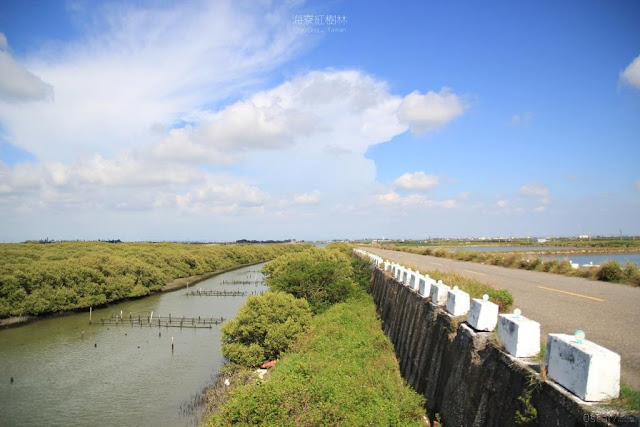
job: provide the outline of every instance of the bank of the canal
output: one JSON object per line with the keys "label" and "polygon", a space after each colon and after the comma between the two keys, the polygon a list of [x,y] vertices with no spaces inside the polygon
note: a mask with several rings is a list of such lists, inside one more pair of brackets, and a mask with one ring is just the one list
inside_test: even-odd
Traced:
{"label": "bank of the canal", "polygon": [[[196,395],[206,387],[224,362],[220,352],[220,336],[219,325],[208,329],[190,329],[129,326],[101,326],[98,319],[122,312],[145,315],[153,310],[154,316],[221,317],[232,319],[248,297],[203,297],[186,296],[186,289],[117,304],[93,311],[93,324],[89,325],[88,312],[46,319],[17,328],[0,330],[0,425],[132,425],[177,426],[197,423],[197,413],[189,416],[183,412],[190,406],[189,397]],[[245,267],[208,278],[196,285],[204,290],[240,290],[248,293],[265,291],[264,285],[228,283],[234,281],[261,281],[260,264]],[[171,347],[172,336],[174,341],[173,353]]]}

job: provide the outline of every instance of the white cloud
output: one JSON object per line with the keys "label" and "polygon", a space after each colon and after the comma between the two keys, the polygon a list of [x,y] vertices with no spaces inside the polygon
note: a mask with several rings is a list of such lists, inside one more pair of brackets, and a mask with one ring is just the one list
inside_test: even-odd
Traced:
{"label": "white cloud", "polygon": [[[405,196],[401,196],[397,193],[392,191],[388,193],[377,195],[374,200],[376,204],[388,207],[392,207],[397,206],[402,208],[417,209],[452,209],[458,207],[458,202],[454,199],[448,199],[438,200],[430,199],[423,195],[419,194],[413,194]],[[366,210],[366,204],[360,209]]]}
{"label": "white cloud", "polygon": [[634,87],[640,90],[640,54],[620,73],[620,77],[621,81]]}
{"label": "white cloud", "polygon": [[500,208],[503,208],[509,206],[509,202],[507,200],[501,199],[496,202],[496,206]]}
{"label": "white cloud", "polygon": [[440,184],[439,183],[439,177],[432,175],[426,175],[423,171],[412,173],[406,173],[401,176],[395,180],[394,184],[398,187],[403,189],[412,190],[424,191],[429,190]]}
{"label": "white cloud", "polygon": [[314,205],[319,203],[321,199],[321,192],[317,190],[307,193],[298,194],[294,196],[291,202],[292,204],[305,205]]}
{"label": "white cloud", "polygon": [[210,178],[204,184],[185,193],[176,196],[176,204],[180,209],[205,213],[209,212],[214,213],[226,212],[227,213],[233,212],[241,208],[254,208],[261,207],[267,203],[270,199],[270,195],[257,187],[240,182],[234,182],[226,183]]}
{"label": "white cloud", "polygon": [[413,132],[418,133],[423,133],[435,130],[446,124],[462,114],[467,107],[459,95],[453,94],[449,88],[444,88],[438,93],[430,91],[425,94],[415,91],[405,97],[402,102],[399,112],[399,118],[410,126]]}
{"label": "white cloud", "polygon": [[533,118],[533,113],[527,111],[521,114],[514,114],[510,120],[510,124],[515,127],[520,126],[525,126],[530,124]]}
{"label": "white cloud", "polygon": [[519,192],[521,196],[534,197],[540,197],[547,198],[549,195],[549,191],[547,187],[540,183],[536,182],[532,182],[526,184],[521,187]]}
{"label": "white cloud", "polygon": [[[388,141],[412,128],[414,132],[435,130],[465,111],[460,97],[446,89],[436,92],[414,92],[405,97],[391,93],[386,82],[356,70],[314,70],[294,77],[274,87],[255,92],[266,73],[304,48],[303,39],[289,30],[292,3],[277,9],[270,3],[260,3],[249,10],[236,2],[218,2],[144,10],[132,6],[107,10],[84,40],[39,51],[23,60],[26,67],[56,88],[54,103],[0,103],[0,120],[9,142],[36,155],[35,163],[0,166],[0,205],[3,219],[8,212],[25,211],[42,220],[71,212],[89,217],[122,211],[153,210],[155,219],[170,221],[186,218],[208,221],[212,215],[221,222],[246,212],[291,223],[311,211],[318,216],[344,204],[379,207],[382,202],[370,192],[376,181],[376,164],[364,155],[372,146]],[[388,192],[404,206],[419,209],[451,209],[457,206],[456,199],[433,200],[418,194],[402,196]],[[399,189],[424,191],[438,184],[440,179],[421,172],[398,178]]]}
{"label": "white cloud", "polygon": [[533,212],[538,213],[544,212],[546,209],[546,207],[544,206],[539,206],[535,208],[534,207]]}
{"label": "white cloud", "polygon": [[[115,154],[120,148],[152,144],[158,137],[150,129],[158,124],[171,128],[182,120],[191,119],[204,109],[259,83],[264,74],[299,52],[308,38],[300,37],[289,30],[293,2],[278,6],[261,2],[247,8],[236,2],[200,2],[187,4],[182,2],[173,6],[142,9],[131,6],[113,6],[97,9],[91,18],[98,20],[87,27],[90,31],[83,40],[66,45],[48,45],[24,59],[32,73],[55,87],[55,103],[0,104],[0,118],[9,141],[43,159],[71,161],[77,154]],[[38,125],[34,126],[33,117],[38,117]]]}
{"label": "white cloud", "polygon": [[0,32],[0,101],[15,103],[30,101],[50,101],[53,97],[53,86],[42,81],[39,77],[32,73],[14,59],[8,51],[8,43],[5,35]]}

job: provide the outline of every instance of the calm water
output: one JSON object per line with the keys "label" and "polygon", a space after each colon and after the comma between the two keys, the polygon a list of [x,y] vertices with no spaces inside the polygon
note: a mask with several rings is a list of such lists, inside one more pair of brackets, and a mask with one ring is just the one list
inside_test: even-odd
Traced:
{"label": "calm water", "polygon": [[446,248],[453,252],[458,251],[481,252],[495,252],[528,251],[535,251],[558,250],[569,250],[578,249],[580,248],[572,247],[548,246],[474,246],[472,247],[450,247]]}
{"label": "calm water", "polygon": [[570,260],[574,263],[577,263],[581,265],[593,262],[593,264],[599,265],[609,260],[615,260],[623,267],[628,261],[640,266],[640,254],[636,253],[630,253],[628,254],[598,254],[576,255],[573,254],[569,255],[560,255],[542,256],[539,258],[548,259]]}
{"label": "calm water", "polygon": [[[609,260],[615,260],[622,266],[628,262],[632,262],[640,266],[640,253],[616,253],[614,254],[567,254],[549,255],[539,256],[543,259],[549,259],[570,260],[581,265],[592,262],[599,265]],[[452,247],[446,248],[452,251],[492,252],[531,251],[558,250],[574,249],[579,250],[582,248],[548,246],[532,246],[528,247],[524,246],[511,247],[507,246],[489,246],[483,247],[478,246],[474,247]]]}
{"label": "calm water", "polygon": [[[192,425],[197,422],[197,415],[185,415],[183,408],[207,386],[224,361],[221,355],[219,325],[209,329],[190,329],[129,326],[100,326],[96,320],[122,311],[126,317],[129,312],[145,315],[152,311],[157,315],[218,317],[233,318],[247,297],[195,297],[186,295],[185,289],[119,304],[93,312],[94,325],[89,325],[88,312],[41,321],[15,329],[0,330],[0,426],[85,426],[89,425],[112,426],[171,426]],[[200,283],[194,287],[210,290],[241,290],[249,292],[264,291],[265,286],[221,284],[222,280],[261,280],[261,264],[229,272]],[[173,353],[171,349],[172,335],[175,344]]]}

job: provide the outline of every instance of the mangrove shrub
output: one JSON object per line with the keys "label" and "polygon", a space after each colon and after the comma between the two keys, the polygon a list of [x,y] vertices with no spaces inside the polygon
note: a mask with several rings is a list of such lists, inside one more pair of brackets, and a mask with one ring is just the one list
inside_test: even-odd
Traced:
{"label": "mangrove shrub", "polygon": [[249,367],[255,367],[265,360],[273,360],[288,349],[298,335],[307,328],[311,320],[311,311],[306,300],[296,298],[289,294],[281,292],[269,292],[258,296],[251,296],[238,312],[235,318],[222,326],[222,355],[234,363]]}
{"label": "mangrove shrub", "polygon": [[357,286],[354,280],[354,271],[351,264],[351,258],[340,251],[316,248],[311,248],[302,252],[283,255],[268,263],[263,268],[263,272],[266,276],[266,282],[271,290],[287,292],[298,298],[306,298],[314,313],[321,313],[334,304],[343,301],[357,293]]}

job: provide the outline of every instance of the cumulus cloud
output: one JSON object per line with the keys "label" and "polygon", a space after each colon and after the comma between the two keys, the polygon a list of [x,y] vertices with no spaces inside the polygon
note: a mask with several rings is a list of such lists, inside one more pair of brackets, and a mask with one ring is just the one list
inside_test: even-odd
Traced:
{"label": "cumulus cloud", "polygon": [[640,89],[640,54],[620,73],[620,78],[622,82],[635,87],[635,88]]}
{"label": "cumulus cloud", "polygon": [[459,205],[455,199],[434,200],[420,194],[411,194],[406,196],[402,196],[395,192],[391,191],[391,192],[380,194],[375,197],[375,204],[388,207],[416,208],[429,209],[451,209],[455,208]]}
{"label": "cumulus cloud", "polygon": [[467,107],[460,96],[456,95],[448,88],[444,88],[438,93],[432,91],[422,94],[418,91],[413,92],[404,98],[399,110],[399,118],[410,126],[412,131],[419,134],[435,130],[446,124],[462,114]]}
{"label": "cumulus cloud", "polygon": [[423,171],[412,173],[406,173],[395,180],[394,184],[399,188],[410,190],[426,191],[431,189],[440,184],[439,176],[431,175],[426,175]]}
{"label": "cumulus cloud", "polygon": [[[148,7],[113,5],[95,8],[90,17],[78,17],[92,23],[83,39],[66,45],[48,45],[25,58],[31,73],[55,87],[55,103],[0,104],[0,115],[5,133],[11,143],[34,154],[39,158],[70,161],[79,153],[115,154],[121,148],[154,144],[158,136],[150,130],[157,123],[169,128],[197,116],[203,110],[262,82],[263,75],[304,49],[308,38],[300,37],[289,30],[291,11],[295,4],[288,2],[278,6],[263,1],[247,8],[236,2],[182,2],[168,6],[154,3]],[[251,106],[244,106],[243,114],[254,121],[250,124],[260,123],[260,118],[252,117]],[[231,123],[226,124],[229,134],[216,134],[220,138],[235,138]],[[6,52],[1,52],[4,66],[10,66]],[[20,80],[4,78],[4,70],[1,85]],[[44,91],[32,91],[30,97],[43,95]],[[33,117],[38,117],[38,126],[33,125]]]}
{"label": "cumulus cloud", "polygon": [[185,193],[176,196],[176,203],[179,208],[185,210],[204,212],[232,212],[240,208],[252,208],[261,207],[270,200],[270,195],[257,187],[241,182],[221,183],[216,180],[210,178],[204,184]]}
{"label": "cumulus cloud", "polygon": [[53,87],[45,82],[22,65],[12,57],[8,50],[8,43],[5,35],[0,32],[0,101],[14,103],[18,103],[30,101],[48,101],[53,99]]}
{"label": "cumulus cloud", "polygon": [[540,197],[547,198],[549,195],[549,191],[547,187],[540,183],[536,182],[532,182],[526,184],[521,187],[519,192],[521,196],[532,197]]}
{"label": "cumulus cloud", "polygon": [[[307,211],[326,212],[346,202],[359,206],[386,206],[391,213],[394,201],[418,209],[455,208],[459,199],[432,200],[420,194],[400,195],[386,188],[386,196],[370,194],[376,181],[376,164],[365,155],[369,149],[407,131],[422,132],[434,130],[463,113],[465,107],[461,97],[444,88],[439,92],[412,92],[406,96],[391,93],[386,82],[360,71],[327,69],[304,73],[264,90],[264,74],[306,47],[303,38],[287,29],[294,2],[281,7],[265,2],[248,9],[237,2],[203,3],[145,9],[134,6],[101,10],[100,25],[71,46],[58,45],[52,50],[43,49],[25,59],[29,71],[56,87],[55,102],[0,103],[0,119],[9,142],[36,155],[36,162],[0,166],[0,211],[26,210],[46,216],[51,212],[79,211],[90,212],[154,209],[172,219],[175,214],[208,219],[249,212],[289,219]],[[439,184],[439,178],[419,171],[398,177],[395,189],[425,191]]]}
{"label": "cumulus cloud", "polygon": [[298,194],[294,196],[291,202],[292,204],[303,205],[314,205],[319,203],[321,199],[321,192],[315,189],[314,191],[307,193]]}

